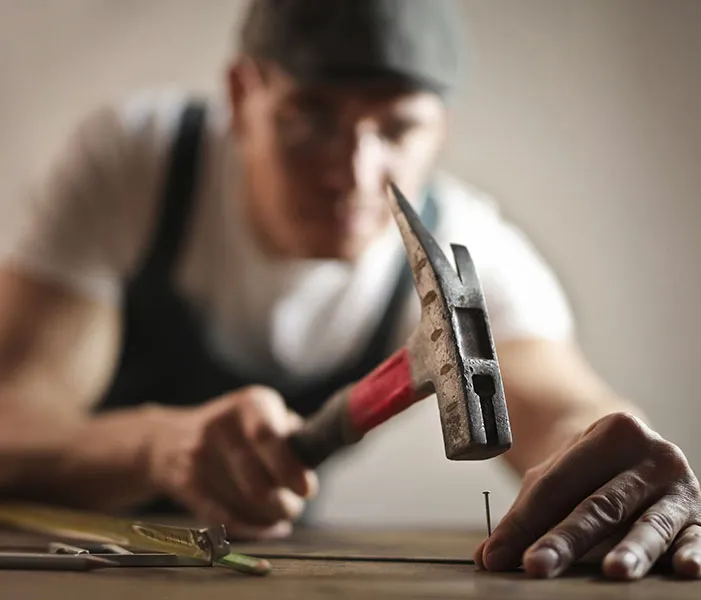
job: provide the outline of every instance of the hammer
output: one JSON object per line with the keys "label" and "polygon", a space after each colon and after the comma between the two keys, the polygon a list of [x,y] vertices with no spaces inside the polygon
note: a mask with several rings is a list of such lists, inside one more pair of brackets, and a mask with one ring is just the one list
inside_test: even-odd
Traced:
{"label": "hammer", "polygon": [[484,460],[501,454],[511,447],[512,439],[501,377],[482,288],[470,254],[464,245],[451,244],[457,272],[452,266],[434,238],[421,221],[414,209],[395,184],[390,183],[389,197],[393,215],[402,237],[421,304],[421,320],[405,344],[366,376],[336,392],[289,438],[293,449],[305,466],[315,468],[337,451],[358,442],[370,431],[415,403],[435,393],[437,398],[446,457],[450,460]]}

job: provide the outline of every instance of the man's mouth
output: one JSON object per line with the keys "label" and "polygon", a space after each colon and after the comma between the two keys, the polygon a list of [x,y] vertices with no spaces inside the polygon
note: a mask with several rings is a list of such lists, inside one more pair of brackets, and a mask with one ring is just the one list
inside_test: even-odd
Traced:
{"label": "man's mouth", "polygon": [[365,235],[371,233],[376,226],[379,218],[379,212],[376,208],[369,206],[341,206],[328,213],[325,219],[331,228],[341,230],[345,233],[355,235]]}

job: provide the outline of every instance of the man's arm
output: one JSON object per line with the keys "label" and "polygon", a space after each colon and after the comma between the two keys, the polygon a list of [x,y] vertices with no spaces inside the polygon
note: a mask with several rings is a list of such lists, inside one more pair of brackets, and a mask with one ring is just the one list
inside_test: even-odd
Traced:
{"label": "man's arm", "polygon": [[504,457],[521,476],[529,469],[538,465],[600,418],[613,413],[626,412],[646,420],[639,408],[616,394],[592,369],[574,342],[529,339],[497,343],[497,350],[514,440],[513,447]]}
{"label": "man's arm", "polygon": [[145,447],[155,425],[155,410],[138,408],[96,418],[89,417],[89,409],[99,397],[111,376],[119,343],[119,313],[116,307],[87,299],[51,283],[40,282],[4,267],[0,272],[0,493],[48,499],[76,505],[118,506],[146,499],[155,493],[146,470]]}
{"label": "man's arm", "polygon": [[180,409],[149,405],[93,416],[88,409],[98,400],[111,377],[119,344],[119,308],[86,299],[56,285],[37,281],[6,268],[0,268],[0,496],[12,496],[93,509],[122,509],[165,493],[181,502],[203,521],[225,524],[230,535],[248,538],[286,535],[291,531],[291,521],[303,511],[304,499],[317,493],[316,475],[298,462],[286,442],[289,435],[300,423],[300,419],[289,411],[276,391],[255,386],[227,394],[198,407]]}

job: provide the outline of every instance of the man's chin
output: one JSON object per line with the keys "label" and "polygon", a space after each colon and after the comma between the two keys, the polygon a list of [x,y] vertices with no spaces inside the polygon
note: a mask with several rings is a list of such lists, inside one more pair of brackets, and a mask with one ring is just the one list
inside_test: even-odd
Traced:
{"label": "man's chin", "polygon": [[369,246],[373,238],[366,236],[336,235],[325,235],[316,237],[308,237],[302,241],[302,245],[304,258],[315,260],[338,260],[346,262],[353,262],[357,260]]}

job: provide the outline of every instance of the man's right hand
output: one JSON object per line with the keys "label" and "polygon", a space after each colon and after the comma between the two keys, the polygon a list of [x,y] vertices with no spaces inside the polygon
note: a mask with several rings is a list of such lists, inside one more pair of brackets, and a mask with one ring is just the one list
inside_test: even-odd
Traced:
{"label": "man's right hand", "polygon": [[58,284],[45,282],[0,265],[0,470],[0,494],[96,510],[119,510],[142,504],[163,492],[184,505],[205,522],[224,523],[232,536],[254,538],[287,535],[293,519],[303,510],[304,500],[316,494],[318,483],[315,475],[298,462],[287,443],[288,435],[302,424],[300,417],[290,412],[277,392],[263,387],[251,387],[231,393],[195,408],[173,408],[145,405],[91,416],[89,410],[108,384],[118,357],[121,321],[118,305],[88,299]]}
{"label": "man's right hand", "polygon": [[270,388],[253,386],[228,394],[196,408],[162,408],[161,424],[149,445],[149,467],[152,479],[159,489],[184,505],[200,519],[215,524],[224,524],[231,537],[254,539],[286,536],[291,532],[293,520],[303,512],[305,500],[314,496],[319,488],[316,474],[299,463],[286,438],[301,425],[300,417],[288,409],[279,394]]}

